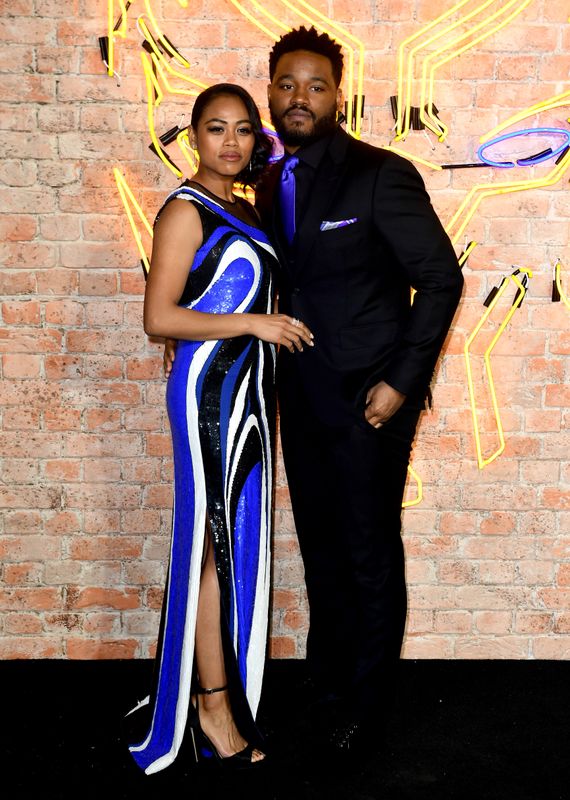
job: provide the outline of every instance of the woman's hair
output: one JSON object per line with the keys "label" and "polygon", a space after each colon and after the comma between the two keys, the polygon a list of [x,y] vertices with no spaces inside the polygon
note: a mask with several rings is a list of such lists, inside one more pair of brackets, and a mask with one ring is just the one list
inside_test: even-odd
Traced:
{"label": "woman's hair", "polygon": [[273,146],[271,137],[264,132],[258,108],[255,102],[249,93],[239,85],[228,83],[221,83],[209,87],[199,94],[193,106],[191,117],[191,125],[195,131],[207,105],[218,96],[234,96],[242,100],[246,108],[255,139],[254,145],[249,165],[235,177],[235,181],[245,186],[255,187],[257,181],[267,164],[271,155]]}

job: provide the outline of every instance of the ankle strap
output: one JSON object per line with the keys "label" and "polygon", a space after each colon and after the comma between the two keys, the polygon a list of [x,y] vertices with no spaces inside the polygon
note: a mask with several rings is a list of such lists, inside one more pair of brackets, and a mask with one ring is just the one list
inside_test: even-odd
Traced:
{"label": "ankle strap", "polygon": [[200,686],[197,689],[197,693],[200,694],[210,695],[216,693],[224,691],[228,688],[227,684],[221,687],[211,688],[204,688]]}

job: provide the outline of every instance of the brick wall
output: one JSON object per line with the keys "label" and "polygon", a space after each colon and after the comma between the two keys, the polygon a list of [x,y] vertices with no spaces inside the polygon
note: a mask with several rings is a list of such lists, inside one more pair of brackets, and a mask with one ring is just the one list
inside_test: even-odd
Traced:
{"label": "brick wall", "polygon": [[[81,0],[2,0],[0,118],[4,157],[1,163],[1,401],[0,654],[2,658],[144,658],[153,653],[169,539],[171,463],[159,343],[147,340],[140,325],[144,277],[112,177],[112,166],[120,165],[149,218],[176,180],[147,149],[146,106],[139,54],[141,38],[131,22],[127,39],[116,47],[121,84],[105,75],[96,38],[106,33],[106,2]],[[570,515],[568,447],[569,310],[563,303],[551,303],[553,265],[561,257],[563,286],[570,289],[567,174],[551,187],[485,199],[467,228],[465,238],[479,241],[465,268],[466,292],[437,374],[434,411],[425,415],[416,441],[413,465],[425,484],[423,501],[404,512],[404,538],[408,559],[410,611],[404,655],[409,658],[567,658],[570,654]],[[508,28],[441,68],[434,100],[451,132],[443,145],[416,131],[401,146],[436,163],[474,161],[480,135],[518,111],[567,89],[570,35],[566,4],[534,0]],[[272,40],[243,18],[228,0],[197,0],[184,10],[173,0],[152,4],[163,29],[192,63],[194,77],[208,83],[231,79],[243,83],[264,107],[267,52]],[[396,50],[400,40],[452,4],[431,0],[316,0],[319,10],[332,15],[366,44],[364,140],[387,145],[393,124],[388,98],[396,89]],[[464,340],[482,315],[484,298],[515,266],[533,269],[528,295],[495,348],[492,364],[507,448],[492,464],[478,470],[463,355]],[[278,463],[271,654],[280,657],[302,657],[307,618],[303,582],[283,468]],[[439,171],[420,166],[435,206],[445,224],[475,183],[507,180],[492,169]],[[156,116],[159,133],[179,121],[187,100],[165,100]],[[482,392],[481,437],[487,454],[497,445],[486,392]],[[568,105],[533,117],[520,124],[566,127]],[[484,331],[486,343],[515,295],[510,289]],[[553,162],[534,168],[518,168],[515,179],[546,175]],[[484,389],[481,347],[474,349],[474,379]],[[297,22],[276,0],[267,4],[281,19]]]}

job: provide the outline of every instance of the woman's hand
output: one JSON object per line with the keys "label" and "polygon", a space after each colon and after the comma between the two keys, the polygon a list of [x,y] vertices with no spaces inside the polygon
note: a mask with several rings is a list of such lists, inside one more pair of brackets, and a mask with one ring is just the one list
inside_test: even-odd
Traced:
{"label": "woman's hand", "polygon": [[283,314],[248,314],[250,321],[250,330],[251,334],[264,341],[285,346],[291,352],[303,350],[303,344],[314,346],[313,335],[304,323],[299,320]]}
{"label": "woman's hand", "polygon": [[170,376],[175,358],[178,341],[176,339],[166,338],[165,343],[165,347],[163,357],[163,364],[164,372],[166,379]]}

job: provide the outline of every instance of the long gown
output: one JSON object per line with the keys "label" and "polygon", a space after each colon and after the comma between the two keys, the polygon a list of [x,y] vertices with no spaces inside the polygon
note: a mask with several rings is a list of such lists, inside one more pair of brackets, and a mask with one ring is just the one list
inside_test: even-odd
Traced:
{"label": "long gown", "polygon": [[[220,589],[225,664],[234,715],[243,735],[252,742],[260,741],[254,721],[260,697],[265,657],[269,602],[275,352],[274,346],[248,335],[230,339],[210,341],[180,341],[167,388],[167,405],[173,442],[174,492],[171,548],[155,667],[154,686],[149,696],[130,712],[137,719],[138,740],[128,746],[136,762],[149,775],[174,762],[188,726],[196,718],[190,695],[195,689],[194,644],[199,589],[205,535],[211,534]],[[199,190],[183,185],[168,196],[165,204],[176,197],[194,203],[203,225],[203,242],[192,263],[179,305],[199,311],[214,313],[271,313],[273,304],[272,274],[277,264],[274,250],[262,231],[243,222]]]}

